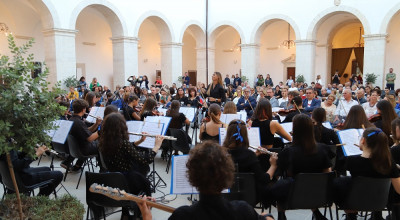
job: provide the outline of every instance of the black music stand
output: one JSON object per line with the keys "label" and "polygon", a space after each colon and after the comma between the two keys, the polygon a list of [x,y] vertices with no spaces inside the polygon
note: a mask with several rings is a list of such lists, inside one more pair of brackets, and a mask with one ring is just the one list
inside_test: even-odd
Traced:
{"label": "black music stand", "polygon": [[[202,108],[197,108],[197,110],[194,117],[195,119],[195,121],[193,123],[192,139],[193,140],[195,140],[195,145],[197,145],[198,141],[197,143],[198,134],[197,132],[199,128],[199,119],[200,109]],[[195,139],[193,139],[194,136]]]}
{"label": "black music stand", "polygon": [[[53,154],[52,157],[50,166],[49,166],[52,171],[54,171],[54,158],[55,156],[59,156],[59,154],[54,151],[49,151],[51,155],[52,154]],[[68,195],[72,196],[71,195],[64,185],[63,186],[62,182],[61,180],[60,185],[61,185],[59,189],[55,191],[57,192],[61,190],[62,187],[68,194]]]}
{"label": "black music stand", "polygon": [[153,161],[153,169],[147,176],[147,178],[150,182],[150,186],[153,193],[155,193],[157,187],[167,187],[167,185],[166,183],[157,172],[155,169],[155,161]]}

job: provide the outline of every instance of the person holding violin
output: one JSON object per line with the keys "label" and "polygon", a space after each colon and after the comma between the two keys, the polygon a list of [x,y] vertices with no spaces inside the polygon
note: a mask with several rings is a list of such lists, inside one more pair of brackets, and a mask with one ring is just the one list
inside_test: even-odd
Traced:
{"label": "person holding violin", "polygon": [[367,117],[368,118],[377,113],[377,109],[376,105],[378,101],[378,92],[375,90],[374,89],[371,93],[370,98],[369,96],[369,101],[362,104],[362,108],[363,107]]}
{"label": "person holding violin", "polygon": [[389,146],[393,146],[393,141],[391,137],[392,133],[391,124],[392,121],[397,118],[397,114],[395,112],[393,107],[389,101],[385,100],[382,100],[377,103],[377,114],[373,116],[375,117],[370,117],[370,121],[373,120],[375,121],[374,124],[377,128],[379,128],[386,134],[388,138],[388,142]]}
{"label": "person holding violin", "polygon": [[140,116],[140,120],[143,121],[148,116],[158,116],[162,114],[156,110],[157,104],[157,102],[152,98],[147,98],[144,104],[142,109],[139,114]]}
{"label": "person holding violin", "polygon": [[[294,91],[289,91],[287,95],[287,101],[282,103],[279,107],[284,108],[284,110],[290,110],[294,108],[293,101],[292,103],[293,98],[300,95],[298,91],[296,90],[292,90]],[[272,103],[271,104],[272,106]]]}
{"label": "person holding violin", "polygon": [[216,104],[220,105],[226,101],[226,97],[224,87],[223,89],[222,77],[220,73],[219,72],[215,72],[212,76],[212,83],[208,85],[206,91],[202,91],[203,94],[206,99],[208,96],[208,100],[210,104],[216,103]]}
{"label": "person holding violin", "polygon": [[[288,113],[285,119],[280,123],[292,122],[294,117],[299,114],[306,113],[306,111],[304,110],[302,105],[303,101],[300,96],[297,96],[292,99],[292,103],[294,107],[288,111],[287,110]],[[277,121],[280,121],[280,118],[278,117],[279,120]]]}
{"label": "person holding violin", "polygon": [[126,121],[136,120],[140,120],[140,116],[137,114],[140,112],[139,108],[137,108],[139,100],[139,98],[135,95],[130,95],[127,99],[126,105],[124,105],[123,112],[124,117]]}
{"label": "person holding violin", "polygon": [[307,113],[311,113],[314,109],[320,107],[321,105],[321,100],[316,99],[315,96],[314,89],[313,89],[309,87],[309,88],[306,89],[306,99],[303,100],[302,105],[304,109]]}
{"label": "person holding violin", "polygon": [[218,104],[214,103],[215,104],[211,104],[208,110],[208,115],[210,119],[210,121],[209,122],[205,122],[200,126],[200,130],[199,139],[203,141],[206,140],[212,140],[218,142],[219,142],[219,128],[220,128],[226,127],[224,123],[220,121],[221,113],[221,108]]}

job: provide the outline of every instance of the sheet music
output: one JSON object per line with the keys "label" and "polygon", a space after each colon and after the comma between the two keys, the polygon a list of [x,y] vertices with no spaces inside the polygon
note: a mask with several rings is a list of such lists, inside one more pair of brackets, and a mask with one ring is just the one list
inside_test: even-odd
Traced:
{"label": "sheet music", "polygon": [[171,183],[171,189],[170,193],[173,194],[197,194],[198,192],[195,187],[191,186],[186,174],[187,170],[186,165],[189,155],[181,155],[177,156],[173,156],[172,158],[172,162]]}
{"label": "sheet music", "polygon": [[[282,123],[281,125],[285,131],[289,134],[292,132],[293,128],[293,124],[292,122],[288,122],[286,123]],[[284,143],[289,143],[289,141],[283,138],[282,139]]]}
{"label": "sheet music", "polygon": [[358,155],[362,154],[362,151],[356,146],[353,144],[359,144],[359,141],[362,135],[363,129],[345,129],[347,130],[338,131],[337,133],[341,144],[346,144],[342,146],[343,152],[345,156]]}
{"label": "sheet music", "polygon": [[[261,146],[260,132],[259,127],[251,127],[247,129],[249,140],[249,145],[256,146]],[[227,130],[226,128],[219,128],[219,135],[220,137],[219,142],[221,146],[225,140],[226,136]]]}
{"label": "sheet music", "polygon": [[220,121],[226,124],[228,124],[233,120],[242,120],[241,117],[242,119],[242,114],[238,113],[236,114],[221,114]]}
{"label": "sheet music", "polygon": [[329,129],[333,129],[333,128],[330,122],[329,121],[325,121],[327,122],[322,123],[323,126]]}
{"label": "sheet music", "polygon": [[[143,125],[143,121],[127,121],[126,123],[128,130],[128,132],[137,133],[141,133]],[[135,135],[129,135],[129,142],[134,142],[140,139],[142,137]]]}
{"label": "sheet music", "polygon": [[279,112],[279,110],[283,110],[285,108],[276,107],[272,107],[272,112]]}
{"label": "sheet music", "polygon": [[244,110],[241,111],[237,113],[241,114],[241,116],[240,120],[244,121],[245,123],[247,120],[247,112]]}
{"label": "sheet music", "polygon": [[145,123],[150,122],[152,122],[164,124],[163,129],[161,135],[165,135],[170,123],[170,122],[172,118],[171,117],[163,116],[147,116],[145,120]]}
{"label": "sheet music", "polygon": [[[49,137],[53,137],[55,133],[56,129],[52,129],[50,130],[46,130],[45,132]],[[59,127],[60,122],[59,121],[61,120],[58,120],[50,122],[53,124],[53,128],[55,126],[56,128]]]}
{"label": "sheet music", "polygon": [[193,123],[194,119],[196,112],[196,108],[190,107],[180,107],[179,112],[184,114],[186,117],[187,118],[188,118],[191,123],[192,121]]}
{"label": "sheet music", "polygon": [[[162,134],[164,124],[160,123],[155,123],[147,122],[143,124],[142,131],[140,132],[145,132],[149,134],[156,135],[161,135],[161,132]],[[139,145],[141,147],[148,148],[152,149],[154,147],[155,143],[155,138],[149,137],[147,137],[146,140]]]}
{"label": "sheet music", "polygon": [[73,121],[61,120],[57,120],[61,122],[59,122],[59,127],[56,129],[52,138],[52,141],[57,143],[64,144],[66,140],[71,128],[73,124]]}
{"label": "sheet music", "polygon": [[[104,116],[105,107],[92,107],[88,117],[87,116],[86,120],[91,123],[95,123],[96,122],[96,118],[92,117],[93,116],[102,118],[103,120]],[[91,116],[89,115],[93,115]]]}

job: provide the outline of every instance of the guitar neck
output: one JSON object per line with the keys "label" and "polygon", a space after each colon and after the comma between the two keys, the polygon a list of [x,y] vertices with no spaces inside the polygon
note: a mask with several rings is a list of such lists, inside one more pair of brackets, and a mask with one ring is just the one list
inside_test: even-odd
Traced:
{"label": "guitar neck", "polygon": [[126,194],[127,201],[128,200],[133,201],[137,203],[139,203],[146,202],[146,203],[148,206],[156,208],[167,212],[172,213],[174,212],[175,208],[165,205],[151,201],[145,201],[140,197],[130,194]]}

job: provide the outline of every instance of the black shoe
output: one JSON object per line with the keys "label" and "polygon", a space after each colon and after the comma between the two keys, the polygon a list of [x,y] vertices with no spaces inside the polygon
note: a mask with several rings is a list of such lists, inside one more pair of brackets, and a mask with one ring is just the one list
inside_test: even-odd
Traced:
{"label": "black shoe", "polygon": [[371,218],[368,220],[384,220],[384,218],[382,216],[382,212],[380,211],[375,211],[371,213]]}
{"label": "black shoe", "polygon": [[357,220],[357,213],[349,213],[347,214],[346,215],[346,220]]}
{"label": "black shoe", "polygon": [[313,216],[315,220],[326,220],[328,219],[324,216],[323,216],[321,212],[317,209],[317,211],[316,209],[313,213]]}
{"label": "black shoe", "polygon": [[65,161],[62,161],[60,165],[61,167],[67,170],[68,170],[71,164],[67,164],[69,163]]}
{"label": "black shoe", "polygon": [[79,172],[82,168],[82,167],[74,165],[75,166],[71,167],[69,171],[72,172]]}
{"label": "black shoe", "polygon": [[285,213],[286,212],[278,212],[278,220],[287,220]]}

